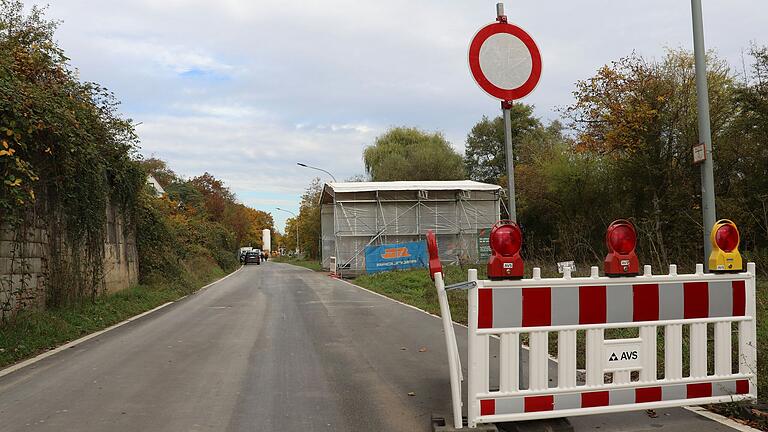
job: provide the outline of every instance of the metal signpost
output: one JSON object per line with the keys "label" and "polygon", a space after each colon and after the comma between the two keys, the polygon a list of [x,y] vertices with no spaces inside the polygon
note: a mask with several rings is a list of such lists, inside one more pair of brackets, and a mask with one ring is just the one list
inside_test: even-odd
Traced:
{"label": "metal signpost", "polygon": [[502,3],[497,3],[497,21],[481,28],[472,39],[469,50],[469,66],[473,77],[482,90],[491,96],[501,101],[504,121],[506,157],[508,177],[509,211],[511,220],[516,221],[515,189],[514,182],[514,165],[511,135],[511,109],[513,101],[521,99],[533,91],[540,79],[542,64],[539,49],[529,34],[519,27],[508,23]]}
{"label": "metal signpost", "polygon": [[703,217],[703,230],[705,262],[707,262],[712,249],[710,242],[710,232],[716,221],[716,213],[714,187],[713,160],[708,93],[708,86],[706,72],[705,48],[704,44],[702,10],[701,0],[691,0],[692,10],[693,31],[698,111],[699,142],[704,146],[704,157],[701,166],[702,207]]}

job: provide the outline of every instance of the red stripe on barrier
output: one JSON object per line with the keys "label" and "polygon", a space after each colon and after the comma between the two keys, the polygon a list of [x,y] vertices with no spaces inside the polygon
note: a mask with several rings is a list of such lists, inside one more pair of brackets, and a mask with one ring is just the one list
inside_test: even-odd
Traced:
{"label": "red stripe on barrier", "polygon": [[712,383],[695,383],[693,384],[687,384],[687,398],[691,399],[694,398],[712,397]]}
{"label": "red stripe on barrier", "polygon": [[639,284],[637,285],[633,285],[633,321],[655,321],[659,319],[659,288],[658,284]]}
{"label": "red stripe on barrier", "polygon": [[489,415],[495,415],[495,399],[480,399],[480,416]]}
{"label": "red stripe on barrier", "polygon": [[554,409],[554,395],[545,395],[543,396],[532,396],[524,398],[524,412],[531,412],[550,411]]}
{"label": "red stripe on barrier", "polygon": [[738,281],[732,281],[733,309],[733,316],[745,316],[746,314],[745,307],[746,309],[746,296],[745,281],[742,280]]}
{"label": "red stripe on barrier", "polygon": [[737,380],[736,383],[736,393],[739,394],[748,394],[749,392],[749,381],[747,380]]}
{"label": "red stripe on barrier", "polygon": [[709,317],[708,282],[690,282],[688,283],[684,283],[684,319],[704,318]]}
{"label": "red stripe on barrier", "polygon": [[606,322],[606,286],[579,286],[579,324],[598,324]]}
{"label": "red stripe on barrier", "polygon": [[551,325],[551,288],[522,288],[522,326],[526,327],[535,326],[547,326]]}
{"label": "red stripe on barrier", "polygon": [[605,406],[609,406],[609,391],[601,391],[597,392],[586,392],[581,394],[581,407],[584,408]]}
{"label": "red stripe on barrier", "polygon": [[635,403],[640,403],[662,401],[662,387],[646,387],[644,388],[639,388],[635,389]]}
{"label": "red stripe on barrier", "polygon": [[478,328],[493,328],[493,289],[478,289]]}

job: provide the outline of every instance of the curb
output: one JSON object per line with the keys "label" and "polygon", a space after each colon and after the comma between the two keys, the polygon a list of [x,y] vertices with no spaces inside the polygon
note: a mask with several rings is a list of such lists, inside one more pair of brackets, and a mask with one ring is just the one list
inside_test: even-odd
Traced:
{"label": "curb", "polygon": [[139,314],[106,328],[87,335],[26,360],[17,363],[0,370],[0,378],[54,355],[60,352],[78,345],[131,322],[151,314],[172,304],[176,303],[213,285],[224,280],[240,271],[243,267],[241,267],[227,275],[198,289],[191,294],[186,295],[176,300],[165,303],[150,310]]}

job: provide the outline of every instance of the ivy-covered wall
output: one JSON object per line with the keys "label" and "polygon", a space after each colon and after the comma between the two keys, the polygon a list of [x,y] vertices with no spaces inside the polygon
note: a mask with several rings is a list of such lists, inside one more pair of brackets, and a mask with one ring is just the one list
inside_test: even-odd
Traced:
{"label": "ivy-covered wall", "polygon": [[[52,238],[49,232],[49,225],[41,214],[30,214],[27,222],[22,228],[14,229],[7,225],[0,229],[0,322],[9,319],[22,309],[41,309],[46,307],[50,280],[61,275],[51,273],[51,264],[53,260],[70,261],[72,256],[86,254],[85,245],[66,245],[58,257],[52,257]],[[103,254],[103,267],[99,292],[117,292],[137,283],[139,275],[135,228],[127,225],[123,216],[116,206],[109,206],[107,210]]]}

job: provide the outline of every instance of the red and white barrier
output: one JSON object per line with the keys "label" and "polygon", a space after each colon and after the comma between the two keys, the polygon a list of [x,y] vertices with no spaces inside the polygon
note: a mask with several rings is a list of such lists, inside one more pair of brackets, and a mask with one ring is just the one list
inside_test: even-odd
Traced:
{"label": "red and white barrier", "polygon": [[[572,279],[567,269],[563,278],[541,279],[539,269],[534,269],[532,279],[509,281],[477,280],[477,270],[469,270],[468,391],[468,423],[471,428],[478,424],[705,404],[756,398],[755,265],[751,262],[743,274],[705,274],[700,264],[695,274],[677,275],[676,265],[670,266],[668,275],[652,275],[649,265],[641,276],[616,278],[599,277],[597,267],[593,267],[590,277]],[[460,364],[441,272],[435,276],[448,348],[455,426],[461,426]],[[549,380],[549,335],[557,333],[557,379]],[[520,372],[520,335],[528,335],[528,370]],[[637,329],[635,338],[605,339],[607,329]],[[685,374],[683,366],[683,334],[687,329],[689,336],[689,365]],[[490,337],[500,338],[500,352],[498,361],[489,356]],[[738,333],[738,371],[732,368],[732,335]],[[489,363],[499,361],[499,382],[490,383]],[[584,350],[577,350],[577,334],[580,330],[585,333]],[[578,355],[583,356],[584,371],[580,376],[577,366]],[[714,369],[708,372],[708,352],[713,352]],[[521,373],[528,373],[528,386],[522,389]],[[707,335],[708,326],[713,327],[714,341],[710,344]],[[664,370],[658,370],[657,356],[664,357]],[[658,347],[657,340],[663,340],[663,348]]]}

